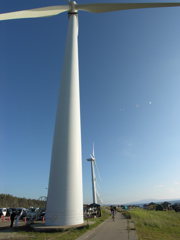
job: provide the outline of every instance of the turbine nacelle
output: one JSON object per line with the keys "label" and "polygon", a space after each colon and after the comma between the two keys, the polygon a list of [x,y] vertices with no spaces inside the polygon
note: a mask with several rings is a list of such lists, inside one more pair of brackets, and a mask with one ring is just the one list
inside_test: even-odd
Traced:
{"label": "turbine nacelle", "polygon": [[77,13],[77,9],[76,11],[75,6],[77,3],[74,1],[69,1],[69,4],[70,8],[69,13],[73,14],[71,13]]}
{"label": "turbine nacelle", "polygon": [[91,158],[87,159],[87,161],[95,161],[95,159],[94,158]]}

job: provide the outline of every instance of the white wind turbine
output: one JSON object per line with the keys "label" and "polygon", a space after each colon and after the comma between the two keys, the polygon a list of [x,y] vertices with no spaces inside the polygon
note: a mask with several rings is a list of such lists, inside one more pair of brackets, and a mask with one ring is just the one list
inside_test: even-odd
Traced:
{"label": "white wind turbine", "polygon": [[90,155],[92,157],[86,160],[91,162],[91,167],[92,183],[92,189],[93,199],[93,203],[97,204],[97,196],[100,198],[97,192],[96,187],[97,180],[95,175],[94,166],[94,164],[96,168],[100,179],[101,181],[101,178],[97,167],[96,162],[94,151],[94,142],[93,145],[93,155],[94,156]]}
{"label": "white wind turbine", "polygon": [[50,175],[49,179],[48,196],[45,225],[56,226],[83,224],[83,205],[82,182],[82,170],[81,147],[81,136],[80,113],[79,82],[78,49],[78,21],[77,12],[81,10],[94,13],[103,13],[113,11],[132,9],[180,6],[180,3],[107,3],[77,4],[73,1],[67,1],[68,5],[64,5],[45,7],[8,13],[0,14],[0,20],[5,20],[27,18],[33,18],[54,16],[63,12],[68,11],[69,23],[64,60],[62,71],[61,81],[56,118],[52,151]]}

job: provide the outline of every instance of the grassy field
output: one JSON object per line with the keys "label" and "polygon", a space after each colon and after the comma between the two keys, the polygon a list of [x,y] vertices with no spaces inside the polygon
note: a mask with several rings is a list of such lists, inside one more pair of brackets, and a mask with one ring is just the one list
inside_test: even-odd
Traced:
{"label": "grassy field", "polygon": [[133,210],[125,211],[123,214],[128,218],[132,218],[132,219],[134,223],[137,235],[139,240],[180,240],[180,212],[170,211],[158,211],[139,209],[135,209]]}
{"label": "grassy field", "polygon": [[67,230],[58,230],[51,232],[35,232],[27,226],[23,227],[19,227],[12,232],[14,232],[18,233],[17,238],[13,238],[15,237],[14,235],[12,239],[23,239],[27,240],[30,239],[45,240],[43,239],[50,240],[54,239],[63,240],[75,240],[86,232],[97,226],[104,221],[110,216],[110,213],[108,212],[104,209],[102,209],[102,217],[94,219],[92,220],[96,223],[92,225],[86,225],[82,227],[69,229]]}

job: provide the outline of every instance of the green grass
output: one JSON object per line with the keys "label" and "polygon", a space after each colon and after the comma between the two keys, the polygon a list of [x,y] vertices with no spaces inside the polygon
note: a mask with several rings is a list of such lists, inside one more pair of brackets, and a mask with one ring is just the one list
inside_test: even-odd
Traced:
{"label": "green grass", "polygon": [[154,240],[179,240],[180,238],[180,214],[179,212],[169,211],[151,211],[140,209],[135,209],[133,210],[125,211],[123,214],[128,218],[132,218],[132,219],[134,223],[137,235],[139,240],[145,240],[143,239]]}
{"label": "green grass", "polygon": [[45,240],[52,240],[56,239],[61,240],[74,240],[76,239],[88,231],[96,227],[101,223],[107,219],[110,215],[105,209],[102,209],[102,216],[99,218],[93,219],[94,222],[96,222],[92,225],[86,225],[82,227],[69,229],[65,230],[61,230],[57,229],[55,231],[49,232],[35,232],[27,226],[23,227],[18,227],[18,228],[14,230],[14,232],[18,232],[18,238],[19,240],[21,235],[21,239],[26,239],[26,240],[30,239]]}

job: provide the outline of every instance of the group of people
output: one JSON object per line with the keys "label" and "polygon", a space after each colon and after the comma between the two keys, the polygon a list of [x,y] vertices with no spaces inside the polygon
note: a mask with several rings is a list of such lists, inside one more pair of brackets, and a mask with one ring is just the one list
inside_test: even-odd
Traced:
{"label": "group of people", "polygon": [[15,226],[18,226],[18,222],[21,215],[22,215],[22,211],[21,211],[17,213],[16,211],[13,211],[11,215],[11,223],[10,227],[13,227],[13,223],[16,216],[17,216],[15,223]]}
{"label": "group of people", "polygon": [[115,220],[115,216],[117,212],[116,206],[114,205],[113,207],[111,204],[111,214],[114,222]]}

